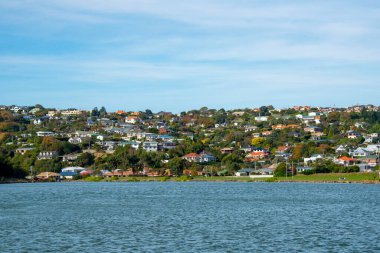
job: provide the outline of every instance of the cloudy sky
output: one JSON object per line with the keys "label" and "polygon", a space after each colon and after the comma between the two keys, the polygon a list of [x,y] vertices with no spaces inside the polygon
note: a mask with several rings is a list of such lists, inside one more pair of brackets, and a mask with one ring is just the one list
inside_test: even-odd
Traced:
{"label": "cloudy sky", "polygon": [[264,1],[250,0],[82,0],[1,0],[0,5],[0,104],[33,105],[37,103],[58,108],[74,107],[86,109],[104,105],[107,109],[142,110],[150,108],[154,111],[164,110],[177,112],[206,106],[212,108],[241,108],[272,104],[277,107],[296,105],[348,106],[354,104],[380,104],[380,0],[268,0]]}

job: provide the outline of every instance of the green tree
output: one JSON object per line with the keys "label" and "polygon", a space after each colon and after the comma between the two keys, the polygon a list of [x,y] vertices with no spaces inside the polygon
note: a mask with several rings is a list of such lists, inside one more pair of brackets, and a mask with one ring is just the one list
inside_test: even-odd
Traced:
{"label": "green tree", "polygon": [[284,177],[286,176],[286,172],[287,168],[286,163],[280,163],[277,167],[274,172],[274,176],[277,177]]}
{"label": "green tree", "polygon": [[183,174],[183,170],[185,166],[185,160],[179,157],[175,157],[171,159],[170,159],[168,163],[167,162],[167,167],[171,170],[174,175],[181,176]]}

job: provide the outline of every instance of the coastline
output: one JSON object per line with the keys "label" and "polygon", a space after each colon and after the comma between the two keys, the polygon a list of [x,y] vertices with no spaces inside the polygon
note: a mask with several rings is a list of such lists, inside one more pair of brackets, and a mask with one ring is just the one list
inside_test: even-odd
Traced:
{"label": "coastline", "polygon": [[[84,182],[126,182],[124,183],[133,182],[229,182],[252,183],[258,182],[273,183],[316,183],[353,184],[380,184],[379,176],[378,173],[349,173],[345,174],[339,173],[332,173],[330,174],[298,175],[293,177],[276,177],[264,179],[255,179],[248,177],[225,176],[197,177],[184,176],[178,177],[131,177],[109,178],[104,178],[92,177],[76,180],[63,180],[56,183]],[[8,179],[3,179],[0,184],[27,183],[39,183],[52,182],[50,181],[32,181],[25,179],[17,179],[12,178]]]}

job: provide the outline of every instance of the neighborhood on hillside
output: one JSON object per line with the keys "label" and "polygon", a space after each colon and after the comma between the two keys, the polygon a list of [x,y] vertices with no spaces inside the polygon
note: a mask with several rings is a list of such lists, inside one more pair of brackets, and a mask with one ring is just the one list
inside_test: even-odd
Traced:
{"label": "neighborhood on hillside", "polygon": [[372,105],[357,105],[346,108],[299,106],[282,109],[277,109],[272,106],[231,110],[202,108],[180,113],[163,112],[118,110],[110,113],[103,107],[89,111],[72,108],[61,110],[40,106],[13,106],[0,106],[0,178],[32,178],[38,180],[69,180],[95,176],[104,178],[138,176],[178,176],[182,175],[195,176],[250,176],[265,177],[304,174],[328,173],[373,172],[379,169],[380,141],[380,107]]}

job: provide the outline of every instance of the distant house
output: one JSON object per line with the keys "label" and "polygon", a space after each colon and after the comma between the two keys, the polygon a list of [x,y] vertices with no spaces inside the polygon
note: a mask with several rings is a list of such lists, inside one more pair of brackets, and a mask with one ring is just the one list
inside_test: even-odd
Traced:
{"label": "distant house", "polygon": [[39,131],[35,133],[38,135],[36,136],[42,137],[51,136],[55,136],[55,133],[54,132],[46,131]]}
{"label": "distant house", "polygon": [[314,133],[319,132],[323,132],[323,129],[319,127],[315,126],[307,126],[309,127],[305,127],[304,130],[305,132]]}
{"label": "distant house", "polygon": [[83,142],[83,138],[79,137],[73,137],[69,138],[68,142],[72,144],[81,144]]}
{"label": "distant house", "polygon": [[345,166],[351,166],[355,164],[357,160],[357,159],[345,156],[343,156],[338,158],[333,161],[337,164]]}
{"label": "distant house", "polygon": [[268,136],[272,134],[272,131],[263,131],[262,134],[262,136]]}
{"label": "distant house", "polygon": [[69,110],[65,110],[61,111],[61,115],[66,116],[78,116],[83,114],[84,113],[86,112],[80,110],[74,109],[67,109]]}
{"label": "distant house", "polygon": [[302,173],[303,172],[312,170],[314,168],[307,166],[298,166],[296,169],[298,173]]}
{"label": "distant house", "polygon": [[62,172],[60,173],[59,173],[61,178],[64,179],[72,179],[79,174],[75,172]]}
{"label": "distant house", "polygon": [[216,159],[213,155],[206,153],[196,154],[198,153],[189,153],[182,157],[187,161],[192,162],[203,163],[212,162],[216,160]]}
{"label": "distant house", "polygon": [[143,149],[150,152],[154,152],[158,151],[158,142],[143,142]]}
{"label": "distant house", "polygon": [[262,159],[263,159],[269,156],[269,153],[266,151],[255,151],[250,153],[246,156],[247,161],[248,160],[252,160],[251,161]]}
{"label": "distant house", "polygon": [[223,148],[220,150],[222,154],[229,154],[233,152],[233,149],[231,148]]}
{"label": "distant house", "polygon": [[174,149],[176,147],[176,143],[171,141],[166,141],[162,143],[162,149],[167,150]]}
{"label": "distant house", "polygon": [[27,152],[34,150],[34,148],[18,148],[17,150],[16,148],[16,153],[23,155]]}
{"label": "distant house", "polygon": [[347,131],[347,138],[352,139],[356,139],[361,137],[361,134],[357,132],[353,131],[349,131],[348,133]]}
{"label": "distant house", "polygon": [[280,146],[276,149],[276,153],[275,156],[278,157],[285,157],[289,156],[290,147],[288,146]]}
{"label": "distant house", "polygon": [[55,180],[59,179],[61,175],[57,173],[53,172],[43,172],[39,174],[36,177],[39,179],[45,180],[48,179],[55,179]]}
{"label": "distant house", "polygon": [[365,148],[360,147],[356,149],[352,152],[350,152],[350,156],[351,155],[354,157],[366,157],[372,154],[371,153],[371,152]]}
{"label": "distant house", "polygon": [[250,125],[246,125],[244,126],[245,132],[247,132],[256,131],[257,127],[257,126]]}
{"label": "distant house", "polygon": [[320,159],[323,159],[324,156],[321,154],[313,154],[312,156],[308,158],[304,158],[304,163],[307,164],[310,162],[315,162]]}
{"label": "distant house", "polygon": [[125,122],[131,124],[135,124],[141,122],[141,119],[139,117],[135,116],[128,116],[125,120]]}
{"label": "distant house", "polygon": [[253,169],[248,168],[245,168],[241,169],[239,171],[235,172],[235,176],[239,177],[242,176],[248,176],[252,174],[255,170]]}
{"label": "distant house", "polygon": [[37,157],[38,160],[47,160],[56,158],[58,156],[58,152],[56,151],[43,151],[42,153],[41,151]]}
{"label": "distant house", "polygon": [[260,122],[264,122],[268,121],[269,117],[267,116],[257,116],[259,117],[255,117],[255,121]]}
{"label": "distant house", "polygon": [[253,138],[257,138],[261,136],[261,133],[255,132],[256,133],[252,133],[252,136]]}
{"label": "distant house", "polygon": [[335,152],[339,154],[347,152],[347,145],[341,145],[337,147],[335,151]]}
{"label": "distant house", "polygon": [[283,130],[287,128],[287,126],[282,124],[280,124],[273,126],[272,129],[275,130]]}
{"label": "distant house", "polygon": [[78,158],[80,154],[76,153],[72,154],[67,154],[62,157],[62,161],[65,162],[71,163],[75,162]]}

